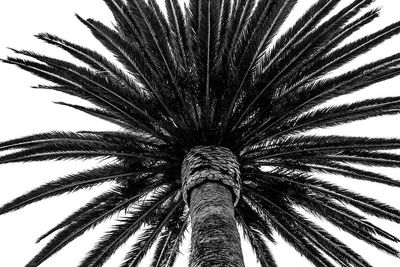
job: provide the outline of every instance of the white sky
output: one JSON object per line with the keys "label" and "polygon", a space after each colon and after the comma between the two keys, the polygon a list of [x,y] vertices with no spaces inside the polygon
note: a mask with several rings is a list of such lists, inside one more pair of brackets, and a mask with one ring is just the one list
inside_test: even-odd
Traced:
{"label": "white sky", "polygon": [[[101,0],[70,0],[66,1],[42,0],[0,0],[0,59],[12,54],[6,47],[31,50],[67,59],[71,58],[60,50],[35,39],[32,35],[42,32],[53,33],[71,41],[105,52],[104,48],[92,37],[87,29],[77,21],[73,13],[78,13],[84,17],[92,17],[107,23],[111,23],[111,15]],[[0,141],[16,137],[53,130],[101,130],[112,129],[111,125],[76,111],[53,104],[52,101],[69,101],[80,102],[73,98],[52,92],[32,90],[30,86],[40,84],[42,80],[12,66],[0,63],[1,88],[0,93]],[[45,243],[35,244],[35,239],[94,196],[86,191],[44,201],[13,213],[0,216],[0,266],[11,267],[22,267],[42,248]],[[13,164],[0,166],[0,205],[29,190],[59,176],[96,165],[95,161],[83,164],[76,162]],[[369,120],[317,133],[327,133],[374,136],[400,137],[399,116],[393,116]],[[85,253],[109,225],[104,224],[75,241],[40,266],[47,267],[58,266],[63,267],[75,267]],[[336,234],[363,256],[375,267],[394,267],[400,265],[400,260],[385,254],[353,238],[328,224],[323,223],[324,227]],[[394,189],[389,187],[344,180],[334,177],[334,181],[347,186],[353,190],[375,197],[400,209],[399,195],[400,189]],[[359,37],[367,33],[381,28],[399,19],[400,2],[396,0],[377,0],[375,5],[382,7],[381,17],[357,35]],[[278,242],[273,248],[273,252],[280,267],[308,267],[313,266],[286,244],[276,235]],[[366,98],[390,95],[400,95],[400,78],[395,78],[371,87],[349,97],[342,98],[343,101],[351,101],[357,98]],[[400,51],[400,37],[395,37],[385,43],[343,69],[347,69]],[[371,218],[373,222],[387,229],[396,236],[400,236],[400,225]],[[311,0],[300,0],[288,23],[292,23],[294,18],[315,1]],[[117,266],[128,247],[124,247],[104,266],[111,267]],[[255,258],[245,242],[244,249],[246,266],[256,266]],[[381,171],[397,178],[399,170],[383,169]],[[186,255],[180,256],[176,266],[186,266]],[[141,266],[148,266],[147,260]],[[97,193],[106,187],[98,188]],[[394,246],[400,250],[400,244]],[[183,252],[188,251],[185,245]]]}

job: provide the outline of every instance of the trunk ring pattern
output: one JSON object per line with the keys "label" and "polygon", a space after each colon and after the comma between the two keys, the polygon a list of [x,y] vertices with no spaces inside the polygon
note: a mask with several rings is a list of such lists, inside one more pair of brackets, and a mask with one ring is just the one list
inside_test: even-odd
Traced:
{"label": "trunk ring pattern", "polygon": [[183,194],[184,200],[189,207],[190,193],[193,188],[207,181],[219,182],[229,187],[232,191],[234,199],[234,205],[236,206],[239,200],[241,189],[240,166],[236,157],[228,148],[219,146],[195,146],[186,154],[182,164],[181,171]]}

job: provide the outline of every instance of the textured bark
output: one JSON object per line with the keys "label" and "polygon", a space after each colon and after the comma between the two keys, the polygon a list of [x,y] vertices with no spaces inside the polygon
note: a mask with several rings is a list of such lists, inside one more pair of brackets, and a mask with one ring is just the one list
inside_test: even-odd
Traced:
{"label": "textured bark", "polygon": [[190,195],[190,191],[195,187],[207,181],[217,181],[228,186],[234,193],[234,201],[235,207],[240,197],[241,183],[239,165],[236,157],[228,148],[215,146],[199,146],[193,148],[186,155],[181,167],[182,175],[182,181],[183,195],[186,202],[189,206]]}
{"label": "textured bark", "polygon": [[209,146],[194,147],[186,156],[182,164],[182,187],[185,200],[190,209],[192,232],[190,263],[190,267],[242,267],[244,266],[239,233],[234,215],[234,207],[239,199],[241,187],[239,164],[234,154],[228,149],[223,147]]}
{"label": "textured bark", "polygon": [[206,182],[194,188],[191,193],[190,202],[191,203],[190,210],[192,231],[191,244],[190,267],[244,267],[243,258],[241,248],[240,237],[234,216],[234,208],[231,190],[226,186],[216,182]]}

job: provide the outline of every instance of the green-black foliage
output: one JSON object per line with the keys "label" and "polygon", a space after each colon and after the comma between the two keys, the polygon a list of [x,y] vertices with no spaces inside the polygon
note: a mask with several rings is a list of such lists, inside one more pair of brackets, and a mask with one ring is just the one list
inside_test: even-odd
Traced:
{"label": "green-black foliage", "polygon": [[[114,15],[116,24],[111,28],[93,19],[78,18],[105,47],[112,52],[122,67],[94,51],[47,33],[36,35],[39,39],[63,49],[84,63],[80,66],[61,60],[27,51],[13,50],[24,58],[10,57],[4,60],[51,82],[37,87],[61,92],[90,101],[96,108],[92,108],[66,103],[59,103],[100,118],[120,126],[120,132],[50,132],[2,142],[0,151],[10,151],[0,158],[0,163],[80,159],[114,159],[107,165],[70,175],[46,184],[2,206],[0,213],[13,211],[40,200],[110,182],[110,190],[96,197],[41,237],[38,241],[57,232],[44,248],[27,266],[37,266],[80,235],[116,214],[125,212],[87,255],[80,266],[101,266],[127,239],[145,226],[144,230],[130,249],[122,266],[137,266],[150,247],[156,245],[152,266],[173,266],[188,224],[188,213],[181,196],[180,165],[185,154],[196,145],[215,145],[229,147],[240,160],[243,185],[242,195],[236,210],[237,219],[256,254],[261,266],[277,266],[264,238],[273,240],[273,231],[277,231],[285,240],[318,267],[332,267],[334,261],[342,266],[367,267],[371,265],[348,246],[300,214],[295,207],[301,207],[375,247],[399,257],[398,252],[386,242],[400,240],[367,220],[362,213],[400,223],[400,211],[385,204],[318,179],[314,174],[320,172],[399,187],[400,182],[378,173],[357,168],[353,165],[400,167],[400,156],[387,150],[400,147],[400,139],[303,135],[308,130],[333,126],[377,116],[399,114],[400,97],[385,97],[326,107],[317,106],[336,97],[355,92],[375,83],[397,76],[400,72],[400,54],[377,60],[329,79],[325,75],[347,63],[400,32],[400,23],[395,23],[355,41],[341,45],[346,38],[376,18],[380,10],[369,8],[372,0],[356,0],[331,15],[339,0],[319,0],[297,20],[295,24],[273,41],[297,1],[290,0],[193,0],[183,9],[176,0],[166,0],[166,15],[154,0],[104,0]],[[355,207],[363,213],[353,211],[349,206]]]}

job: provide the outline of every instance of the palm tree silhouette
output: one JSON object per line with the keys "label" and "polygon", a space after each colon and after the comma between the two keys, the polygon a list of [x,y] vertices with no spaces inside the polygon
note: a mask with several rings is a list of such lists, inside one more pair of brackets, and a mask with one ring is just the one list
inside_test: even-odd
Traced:
{"label": "palm tree silhouette", "polygon": [[399,187],[400,182],[382,174],[354,166],[400,167],[400,156],[389,150],[400,148],[400,139],[306,134],[309,130],[329,127],[368,118],[399,113],[400,97],[384,97],[325,107],[320,105],[336,97],[350,94],[378,82],[397,76],[400,72],[400,53],[380,59],[334,77],[325,76],[400,32],[400,23],[394,23],[377,32],[343,45],[343,41],[376,18],[380,11],[370,7],[372,0],[356,0],[332,14],[340,0],[319,0],[299,18],[295,24],[275,40],[279,29],[297,2],[292,0],[191,0],[183,10],[177,0],[166,0],[166,16],[155,0],[104,0],[115,17],[115,28],[111,28],[96,20],[77,17],[118,60],[118,64],[94,51],[51,34],[37,34],[39,39],[63,49],[82,62],[84,66],[24,50],[12,50],[22,57],[10,57],[4,60],[53,83],[36,87],[53,90],[81,98],[92,103],[91,107],[61,102],[57,103],[84,112],[119,126],[119,131],[48,132],[0,142],[0,163],[82,159],[109,159],[106,164],[52,181],[29,192],[2,206],[0,214],[17,210],[40,200],[106,183],[110,185],[109,190],[93,199],[40,237],[38,241],[54,234],[53,238],[26,266],[38,266],[79,236],[115,215],[121,213],[111,230],[103,235],[79,266],[101,266],[134,234],[139,234],[121,266],[128,267],[137,266],[152,246],[156,246],[151,266],[173,266],[188,226],[192,228],[190,266],[244,266],[238,224],[250,242],[261,266],[277,266],[264,238],[273,240],[272,232],[276,231],[291,245],[316,266],[333,267],[335,263],[341,266],[370,267],[369,263],[343,242],[302,215],[295,207],[300,207],[323,218],[343,230],[373,246],[395,256],[400,253],[386,241],[399,242],[398,238],[368,221],[365,214],[400,223],[400,211],[386,204],[324,181],[314,175],[318,172]]}

